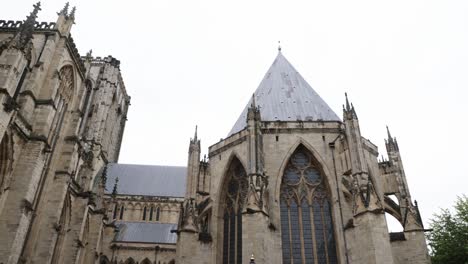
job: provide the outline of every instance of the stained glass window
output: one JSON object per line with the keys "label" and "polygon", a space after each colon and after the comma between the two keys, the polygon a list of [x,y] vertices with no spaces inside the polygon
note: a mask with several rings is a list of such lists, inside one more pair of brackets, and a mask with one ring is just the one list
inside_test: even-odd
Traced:
{"label": "stained glass window", "polygon": [[282,180],[280,200],[281,233],[282,243],[283,263],[326,264],[333,264],[337,263],[337,257],[334,236],[333,223],[329,201],[330,197],[325,187],[322,175],[312,158],[311,154],[305,147],[300,146],[292,155],[285,169]]}
{"label": "stained glass window", "polygon": [[234,159],[231,164],[227,173],[227,181],[225,193],[224,208],[224,213],[223,217],[224,221],[223,238],[223,264],[238,264],[242,263],[242,209],[246,196],[248,184],[248,179],[245,171],[240,162],[236,159]]}

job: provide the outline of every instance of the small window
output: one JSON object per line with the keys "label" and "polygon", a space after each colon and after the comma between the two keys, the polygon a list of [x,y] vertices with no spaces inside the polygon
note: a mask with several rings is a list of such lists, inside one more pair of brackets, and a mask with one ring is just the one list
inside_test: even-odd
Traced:
{"label": "small window", "polygon": [[121,221],[123,218],[124,211],[124,207],[122,204],[120,211],[120,217],[119,217]]}
{"label": "small window", "polygon": [[153,219],[153,207],[151,207],[150,210],[149,221],[152,221]]}
{"label": "small window", "polygon": [[156,216],[155,221],[160,221],[160,210],[159,206],[156,210]]}
{"label": "small window", "polygon": [[117,215],[118,207],[117,202],[114,207],[113,218],[114,219],[118,218],[117,217]]}

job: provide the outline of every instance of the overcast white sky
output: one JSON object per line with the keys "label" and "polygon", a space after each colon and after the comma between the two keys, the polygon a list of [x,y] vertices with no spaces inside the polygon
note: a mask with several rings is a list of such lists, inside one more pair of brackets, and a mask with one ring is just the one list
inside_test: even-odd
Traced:
{"label": "overcast white sky", "polygon": [[[385,155],[384,139],[386,135],[385,125],[389,125],[393,135],[397,137],[413,199],[417,199],[425,222],[442,207],[450,207],[458,194],[467,193],[468,185],[467,165],[468,161],[467,119],[468,115],[468,1],[462,1],[243,1],[181,1],[175,0],[155,1],[75,0],[70,3],[77,6],[76,23],[71,32],[82,56],[91,48],[95,56],[112,55],[121,61],[121,68],[128,92],[132,98],[120,159],[121,163],[172,165],[186,165],[189,139],[198,123],[203,150],[226,136],[277,54],[277,41],[281,40],[284,55],[340,117],[346,90],[357,111],[363,136],[379,146],[379,151]],[[4,3],[0,11],[0,19],[22,20],[32,10],[33,0]],[[39,15],[39,21],[55,21],[64,1],[42,1],[42,10]]]}

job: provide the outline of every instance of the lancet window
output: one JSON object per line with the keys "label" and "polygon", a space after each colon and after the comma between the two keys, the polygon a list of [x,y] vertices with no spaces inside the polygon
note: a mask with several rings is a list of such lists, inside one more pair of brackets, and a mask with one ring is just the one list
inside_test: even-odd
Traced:
{"label": "lancet window", "polygon": [[159,206],[156,210],[156,214],[155,221],[160,221],[160,210]]}
{"label": "lancet window", "polygon": [[238,264],[242,263],[242,212],[243,206],[246,196],[248,185],[248,179],[245,171],[238,159],[233,159],[226,176],[227,180],[225,188],[224,213],[223,217],[224,221],[223,230],[223,263],[228,264]]}
{"label": "lancet window", "polygon": [[142,220],[146,220],[147,207],[145,205],[143,212]]}
{"label": "lancet window", "polygon": [[305,147],[300,146],[292,155],[285,169],[281,184],[280,203],[281,230],[283,263],[321,263],[332,264],[337,263],[337,258],[330,202],[330,195],[325,187],[323,176],[318,167],[313,160],[312,155]]}
{"label": "lancet window", "polygon": [[152,221],[153,219],[153,209],[154,211],[153,207],[150,208],[149,221]]}

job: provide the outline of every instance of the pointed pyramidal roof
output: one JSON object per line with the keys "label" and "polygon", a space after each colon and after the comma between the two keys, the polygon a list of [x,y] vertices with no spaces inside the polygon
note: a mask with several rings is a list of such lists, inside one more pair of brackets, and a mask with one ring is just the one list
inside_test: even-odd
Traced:
{"label": "pointed pyramidal roof", "polygon": [[[312,88],[289,62],[279,50],[278,54],[253,96],[257,107],[259,107],[262,121],[317,121],[321,120],[326,121],[340,121],[340,119],[327,104]],[[247,115],[248,109],[252,104],[252,97],[233,127],[228,136],[236,133],[244,129],[247,124]]]}

